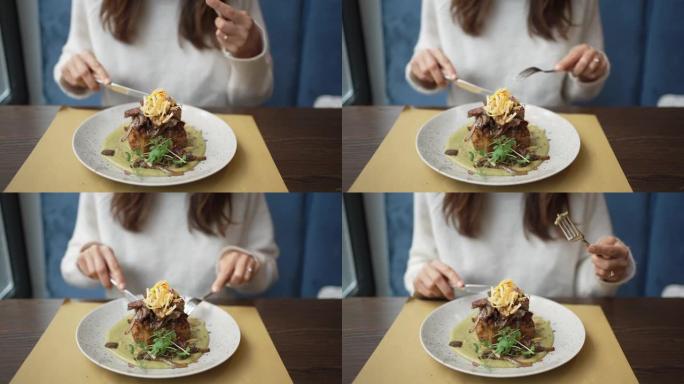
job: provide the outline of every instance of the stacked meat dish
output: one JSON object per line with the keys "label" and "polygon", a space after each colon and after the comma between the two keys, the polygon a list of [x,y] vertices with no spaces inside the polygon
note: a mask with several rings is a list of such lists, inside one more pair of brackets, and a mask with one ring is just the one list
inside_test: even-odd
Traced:
{"label": "stacked meat dish", "polygon": [[505,328],[515,329],[520,330],[521,335],[520,342],[526,346],[530,346],[535,335],[535,327],[533,319],[533,313],[529,311],[529,298],[510,280],[504,280],[496,287],[491,290],[488,297],[477,300],[472,303],[472,308],[478,308],[479,312],[475,320],[475,331],[479,340],[494,343],[498,341],[498,334]]}
{"label": "stacked meat dish", "polygon": [[184,148],[188,145],[188,139],[185,128],[185,124],[181,119],[181,108],[164,90],[157,90],[152,93],[141,103],[141,107],[134,108],[126,111],[124,115],[128,118],[132,118],[132,122],[127,128],[125,139],[126,139],[133,150],[137,150],[143,153],[148,151],[155,138],[166,138],[171,139],[172,143],[171,149],[177,153],[182,153]]}
{"label": "stacked meat dish", "polygon": [[130,331],[134,341],[143,343],[147,345],[152,343],[152,337],[154,333],[160,330],[175,331],[176,343],[183,347],[186,345],[187,340],[191,338],[191,328],[188,321],[188,317],[184,312],[184,301],[176,291],[168,287],[168,283],[162,281],[148,291],[145,299],[135,301],[128,304],[128,310],[135,310],[135,314],[131,320]]}
{"label": "stacked meat dish", "polygon": [[506,90],[502,89],[497,91],[494,95],[488,97],[487,102],[484,106],[475,108],[468,111],[468,117],[475,117],[475,121],[469,128],[469,137],[475,149],[482,151],[489,152],[493,150],[493,145],[496,140],[502,138],[514,138],[516,143],[515,147],[516,151],[524,154],[531,143],[530,132],[528,128],[528,123],[525,119],[525,108]]}

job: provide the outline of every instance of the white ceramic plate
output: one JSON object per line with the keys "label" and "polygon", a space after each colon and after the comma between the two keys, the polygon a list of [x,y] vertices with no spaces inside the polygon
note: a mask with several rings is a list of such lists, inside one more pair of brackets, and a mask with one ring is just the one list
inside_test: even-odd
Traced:
{"label": "white ceramic plate", "polygon": [[75,131],[72,142],[73,151],[80,162],[86,167],[97,174],[108,179],[128,184],[143,186],[169,186],[190,183],[210,176],[222,169],[232,160],[237,148],[237,140],[233,131],[228,124],[213,114],[198,108],[186,105],[182,105],[182,117],[183,121],[201,131],[206,144],[206,160],[199,162],[195,168],[179,176],[146,177],[126,173],[101,155],[102,145],[107,136],[125,122],[129,123],[130,119],[124,117],[124,111],[140,105],[136,103],[130,103],[113,107],[100,111],[86,120]]}
{"label": "white ceramic plate", "polygon": [[554,351],[550,352],[540,361],[529,367],[507,368],[488,368],[481,365],[477,367],[473,365],[471,361],[461,356],[448,345],[452,329],[463,320],[468,317],[472,310],[471,305],[472,301],[484,297],[484,293],[460,298],[447,303],[437,308],[423,321],[420,331],[420,338],[422,346],[431,357],[446,367],[472,375],[489,377],[502,378],[529,376],[548,371],[564,364],[573,358],[582,348],[586,336],[584,327],[580,319],[571,311],[565,307],[553,301],[538,296],[530,295],[530,311],[549,321],[554,334]]}
{"label": "white ceramic plate", "polygon": [[516,185],[534,182],[550,177],[562,171],[574,161],[580,151],[580,138],[574,126],[567,120],[555,113],[540,107],[525,104],[525,119],[531,124],[545,130],[550,145],[549,160],[542,162],[538,168],[525,175],[507,176],[484,176],[476,174],[470,174],[467,169],[461,167],[444,154],[449,137],[455,132],[475,119],[467,117],[467,112],[471,109],[482,105],[482,103],[473,103],[463,105],[444,111],[427,122],[419,131],[416,141],[416,145],[419,156],[426,164],[439,173],[450,178],[468,183],[481,185],[496,186]]}
{"label": "white ceramic plate", "polygon": [[126,300],[124,298],[111,301],[95,309],[83,318],[76,331],[76,342],[82,353],[95,364],[108,370],[124,375],[143,378],[152,378],[159,379],[181,377],[192,375],[209,370],[224,362],[235,353],[240,342],[240,330],[237,323],[230,315],[220,308],[208,302],[203,302],[195,309],[191,315],[204,321],[209,334],[209,352],[203,354],[197,362],[190,364],[184,368],[162,369],[146,369],[128,366],[128,363],[116,356],[114,352],[104,346],[107,333],[113,325],[129,313]]}

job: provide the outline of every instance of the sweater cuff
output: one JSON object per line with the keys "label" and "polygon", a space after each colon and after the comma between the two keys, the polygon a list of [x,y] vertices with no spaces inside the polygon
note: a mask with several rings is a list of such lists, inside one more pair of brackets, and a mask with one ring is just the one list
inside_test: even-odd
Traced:
{"label": "sweater cuff", "polygon": [[222,48],[221,50],[224,56],[235,65],[239,66],[242,64],[249,64],[257,61],[262,60],[266,57],[268,50],[269,52],[268,40],[265,35],[265,31],[258,23],[254,22],[257,27],[260,31],[260,35],[262,43],[262,51],[257,55],[253,57],[247,58],[240,58],[236,57],[228,51]]}
{"label": "sweater cuff", "polygon": [[410,60],[405,69],[405,77],[408,83],[417,91],[424,94],[431,95],[436,94],[444,90],[436,87],[432,89],[423,87],[412,75],[411,71]]}

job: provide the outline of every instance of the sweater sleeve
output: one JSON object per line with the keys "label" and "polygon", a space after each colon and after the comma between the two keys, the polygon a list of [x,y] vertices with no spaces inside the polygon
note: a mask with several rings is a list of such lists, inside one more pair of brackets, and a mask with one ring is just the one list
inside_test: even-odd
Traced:
{"label": "sweater sleeve", "polygon": [[[594,267],[591,257],[583,246],[579,260],[575,285],[576,296],[581,297],[591,297],[614,296],[619,286],[632,279],[635,274],[635,263],[630,251],[629,256],[630,262],[627,275],[623,280],[613,283],[605,282],[595,275],[594,271]],[[580,228],[584,233],[588,241],[592,243],[604,236],[612,236],[613,232],[609,214],[604,198],[602,194],[587,194],[583,196],[585,202],[583,220],[583,224]]]}
{"label": "sweater sleeve", "polygon": [[413,283],[416,278],[425,264],[437,258],[437,252],[431,218],[430,209],[428,202],[428,194],[424,193],[414,193],[414,213],[413,236],[406,271],[404,275],[404,284],[406,289],[410,295],[414,295],[414,290]]}
{"label": "sweater sleeve", "polygon": [[61,261],[61,272],[64,279],[69,284],[82,288],[91,288],[99,286],[98,280],[89,278],[81,273],[77,265],[77,261],[80,253],[83,248],[90,244],[99,242],[100,238],[97,220],[95,198],[94,194],[84,193],[80,195],[76,222],[72,237],[68,243],[66,252]]}
{"label": "sweater sleeve", "polygon": [[240,243],[227,245],[222,251],[221,255],[229,251],[237,251],[253,256],[259,264],[259,269],[249,283],[231,288],[244,293],[259,293],[264,291],[278,279],[278,270],[276,260],[279,254],[278,248],[275,242],[272,220],[264,196],[260,194],[251,194],[246,200],[245,214],[243,218],[243,232]]}
{"label": "sweater sleeve", "polygon": [[245,5],[245,9],[253,19],[257,26],[261,31],[263,49],[261,53],[254,57],[246,59],[238,58],[224,50],[223,53],[227,60],[231,73],[227,86],[227,92],[228,100],[230,105],[246,106],[255,106],[264,102],[270,98],[273,92],[273,77],[272,58],[270,52],[268,33],[267,32],[258,0],[249,0]]}
{"label": "sweater sleeve", "polygon": [[606,80],[610,74],[610,62],[607,56],[604,52],[604,42],[598,0],[588,0],[585,17],[586,23],[584,23],[585,27],[581,42],[589,45],[603,53],[603,57],[606,61],[608,66],[605,74],[601,77],[591,82],[583,82],[571,74],[567,74],[563,86],[563,97],[567,102],[584,101],[589,100],[597,96],[603,88]]}
{"label": "sweater sleeve", "polygon": [[[437,24],[436,3],[432,0],[422,0],[421,23],[418,40],[414,49],[414,56],[419,51],[430,48],[441,48],[441,46]],[[426,94],[434,94],[444,90],[439,88],[425,88],[411,75],[411,63],[413,56],[405,68],[405,76],[408,83],[417,91]]]}
{"label": "sweater sleeve", "polygon": [[92,45],[90,35],[88,28],[86,2],[85,0],[73,0],[71,8],[71,17],[69,33],[66,43],[62,49],[62,52],[53,72],[54,80],[63,92],[69,96],[76,99],[85,99],[94,93],[86,88],[81,89],[68,86],[62,79],[61,73],[62,69],[68,60],[74,55],[87,50],[92,51]]}

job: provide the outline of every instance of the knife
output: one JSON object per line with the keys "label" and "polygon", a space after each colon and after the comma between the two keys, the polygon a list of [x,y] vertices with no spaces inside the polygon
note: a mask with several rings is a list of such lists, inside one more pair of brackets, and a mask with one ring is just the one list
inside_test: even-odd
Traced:
{"label": "knife", "polygon": [[467,91],[471,93],[488,95],[493,93],[492,91],[459,78],[455,76],[451,76],[444,73],[444,77],[449,81],[455,83],[458,87]]}
{"label": "knife", "polygon": [[144,92],[127,87],[113,82],[109,83],[105,83],[100,80],[96,80],[99,84],[104,86],[114,92],[136,98],[137,99],[141,99],[145,98],[148,94]]}
{"label": "knife", "polygon": [[491,286],[480,284],[465,284],[465,287],[453,287],[454,295],[455,297],[459,297],[468,295],[481,293],[487,291]]}

